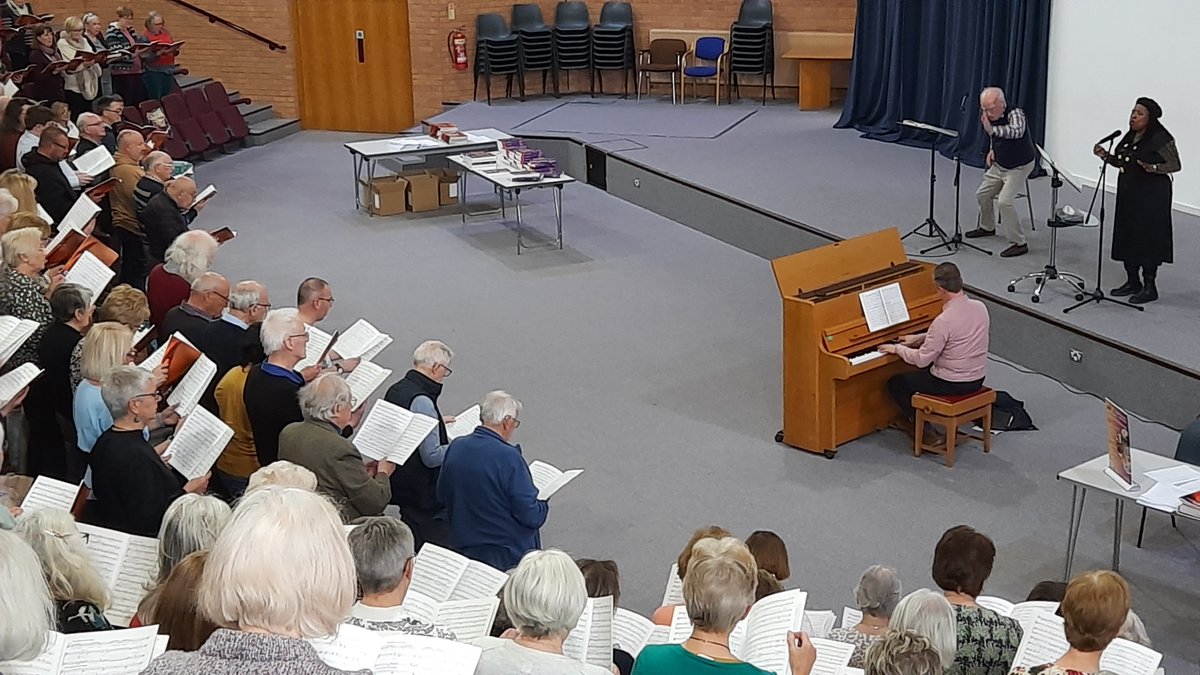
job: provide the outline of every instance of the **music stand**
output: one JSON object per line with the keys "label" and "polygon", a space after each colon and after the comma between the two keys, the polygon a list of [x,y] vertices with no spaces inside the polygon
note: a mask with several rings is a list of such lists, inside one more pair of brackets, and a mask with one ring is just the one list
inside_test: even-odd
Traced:
{"label": "music stand", "polygon": [[[914,234],[929,238],[939,238],[942,242],[934,248],[944,245],[949,247],[950,238],[936,220],[934,214],[936,174],[935,164],[936,150],[936,138],[930,144],[929,205],[927,219],[901,238],[905,239]],[[901,125],[953,138],[958,138],[959,134],[955,131],[907,119],[900,121]],[[928,228],[923,233],[922,228]]]}
{"label": "music stand", "polygon": [[[1097,278],[1095,288],[1077,303],[1063,310],[1065,314],[1094,301],[1097,304],[1105,301],[1144,312],[1145,307],[1125,302],[1109,296],[1102,290],[1102,277],[1104,236],[1106,209],[1106,177],[1108,162],[1102,159],[1102,164],[1098,180],[1086,218],[1091,219],[1092,209],[1098,196],[1100,201],[1099,218],[1099,235],[1097,243],[1097,255],[1096,264]],[[1107,154],[1111,154],[1116,137],[1108,141]]]}
{"label": "music stand", "polygon": [[1087,293],[1085,280],[1076,273],[1058,270],[1056,265],[1057,235],[1059,229],[1076,225],[1062,220],[1058,212],[1058,192],[1064,181],[1078,192],[1082,192],[1080,186],[1073,181],[1070,176],[1060,172],[1050,156],[1041,146],[1035,145],[1045,167],[1050,169],[1052,177],[1051,212],[1052,216],[1047,222],[1051,233],[1048,262],[1041,271],[1028,273],[1010,281],[1007,288],[1008,292],[1015,292],[1018,284],[1027,279],[1036,279],[1036,287],[1030,301],[1039,303],[1041,293],[1047,282],[1056,280],[1065,282],[1075,291],[1074,298],[1078,301],[1082,301]]}

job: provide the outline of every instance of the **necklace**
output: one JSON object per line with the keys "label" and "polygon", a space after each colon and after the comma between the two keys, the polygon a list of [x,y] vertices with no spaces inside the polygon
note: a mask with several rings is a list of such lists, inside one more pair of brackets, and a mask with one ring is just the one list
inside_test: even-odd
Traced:
{"label": "necklace", "polygon": [[713,641],[693,636],[688,639],[699,642],[713,645],[721,647],[727,650],[730,650],[728,644],[717,641]]}

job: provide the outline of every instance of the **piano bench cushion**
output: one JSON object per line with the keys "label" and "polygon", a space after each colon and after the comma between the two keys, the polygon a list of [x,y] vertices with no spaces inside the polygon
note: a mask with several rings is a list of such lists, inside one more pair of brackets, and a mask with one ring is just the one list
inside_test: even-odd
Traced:
{"label": "piano bench cushion", "polygon": [[987,387],[983,387],[978,390],[969,394],[952,396],[946,396],[918,393],[913,395],[911,401],[915,409],[942,416],[951,417],[967,414],[993,404],[996,398],[995,391]]}

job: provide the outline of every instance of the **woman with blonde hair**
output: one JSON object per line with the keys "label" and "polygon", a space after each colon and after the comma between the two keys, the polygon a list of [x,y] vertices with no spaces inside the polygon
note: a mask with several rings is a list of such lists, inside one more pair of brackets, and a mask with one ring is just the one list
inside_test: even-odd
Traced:
{"label": "woman with blonde hair", "polygon": [[[143,292],[127,284],[121,284],[111,289],[101,304],[95,308],[94,322],[113,322],[126,326],[131,332],[131,336],[144,326],[150,315],[147,299]],[[82,345],[77,345],[71,359],[70,370],[71,383],[74,390],[84,377],[82,373]],[[138,357],[135,349],[130,358]]]}
{"label": "woman with blonde hair", "polygon": [[35,193],[37,182],[33,177],[17,169],[13,168],[0,173],[0,187],[8,190],[11,195],[17,199],[18,205],[17,211],[37,214],[37,203]]}
{"label": "woman with blonde hair", "polygon": [[1012,675],[1080,675],[1102,673],[1100,662],[1103,651],[1121,632],[1129,613],[1130,597],[1128,585],[1119,574],[1107,570],[1084,572],[1071,580],[1059,609],[1063,617],[1065,634],[1070,647],[1064,655],[1052,663],[1028,667],[1018,667],[1011,670]]}
{"label": "woman with blonde hair", "polygon": [[[684,579],[694,546],[703,539],[730,537],[731,533],[719,526],[711,525],[695,530],[676,560],[676,572],[680,581]],[[652,621],[657,625],[670,625],[676,605],[664,605],[656,610],[652,615]]]}
{"label": "woman with blonde hair", "polygon": [[84,545],[84,539],[71,515],[59,509],[43,509],[24,515],[18,522],[16,531],[37,554],[44,577],[57,610],[57,631],[65,633],[87,632],[113,629],[103,613],[108,606],[109,599],[107,587],[96,571]]}
{"label": "woman with blonde hair", "polygon": [[[126,326],[113,322],[103,322],[94,325],[81,342],[82,377],[74,391],[72,409],[76,432],[76,445],[81,452],[90,454],[96,440],[112,426],[113,418],[102,400],[100,385],[102,379],[112,368],[130,363],[132,359],[130,355],[132,334]],[[85,472],[84,483],[89,489],[92,484],[90,466]]]}
{"label": "woman with blonde hair", "polygon": [[36,213],[24,210],[20,210],[10,215],[9,224],[9,231],[13,231],[26,228],[37,230],[40,234],[42,239],[47,242],[52,238],[53,232],[49,222]]}
{"label": "woman with blonde hair", "polygon": [[278,460],[254,471],[249,477],[245,493],[268,487],[291,487],[315,492],[318,484],[316,475],[309,469],[286,460]]}
{"label": "woman with blonde hair", "polygon": [[19,209],[19,203],[15,197],[5,188],[0,188],[0,236],[8,231],[11,218]]}
{"label": "woman with blonde hair", "polygon": [[[199,610],[219,627],[196,652],[170,651],[151,662],[142,675],[245,675],[249,673],[305,673],[311,675],[331,675],[347,672],[327,666],[307,639],[333,635],[349,612],[356,598],[356,569],[337,509],[326,499],[305,489],[270,487],[247,493],[208,553],[195,601]],[[354,671],[366,675],[368,670]]]}
{"label": "woman with blonde hair", "polygon": [[48,632],[56,627],[55,608],[50,596],[37,555],[27,543],[16,533],[0,529],[0,606],[4,609],[5,619],[0,625],[0,661],[32,659],[44,650]]}
{"label": "woman with blonde hair", "polygon": [[[85,112],[91,112],[92,103],[100,92],[99,82],[102,68],[95,62],[74,72],[68,72],[65,76],[65,95],[73,117]],[[82,53],[94,53],[90,43],[84,36],[85,27],[82,19],[76,16],[66,17],[63,26],[63,33],[58,42],[58,49],[64,60],[71,61]]]}

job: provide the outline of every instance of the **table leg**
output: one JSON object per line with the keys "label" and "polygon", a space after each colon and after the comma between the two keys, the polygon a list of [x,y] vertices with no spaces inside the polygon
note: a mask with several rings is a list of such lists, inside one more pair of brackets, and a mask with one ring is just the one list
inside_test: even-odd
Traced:
{"label": "table leg", "polygon": [[1073,485],[1073,489],[1069,525],[1068,542],[1064,574],[1064,581],[1069,581],[1079,533],[1086,494],[1086,488],[1081,488],[1077,485]]}
{"label": "table leg", "polygon": [[362,187],[361,182],[361,168],[362,156],[356,153],[351,152],[354,171],[354,185],[355,207],[356,211],[362,208],[361,191]]}
{"label": "table leg", "polygon": [[[368,186],[373,184],[375,165],[374,160],[368,158],[365,159],[367,167],[367,184]],[[374,213],[368,208],[369,213],[371,217],[374,217]]]}
{"label": "table leg", "polygon": [[562,186],[560,183],[553,192],[557,227],[557,238],[558,246],[562,251],[563,247],[562,218]]}
{"label": "table leg", "polygon": [[466,225],[468,212],[467,197],[467,177],[470,172],[465,170],[460,171],[459,186],[459,198],[461,219],[464,226]]}
{"label": "table leg", "polygon": [[830,84],[831,76],[831,61],[822,59],[800,59],[798,64],[799,90],[799,109],[805,110],[829,109],[831,96]]}
{"label": "table leg", "polygon": [[1124,500],[1117,497],[1115,507],[1114,537],[1113,546],[1112,571],[1119,573],[1120,561],[1120,553],[1121,539],[1123,524]]}
{"label": "table leg", "polygon": [[520,200],[520,189],[516,189],[514,192],[514,202],[516,214],[517,232],[517,254],[520,255],[523,244],[522,235],[523,220],[521,203]]}

